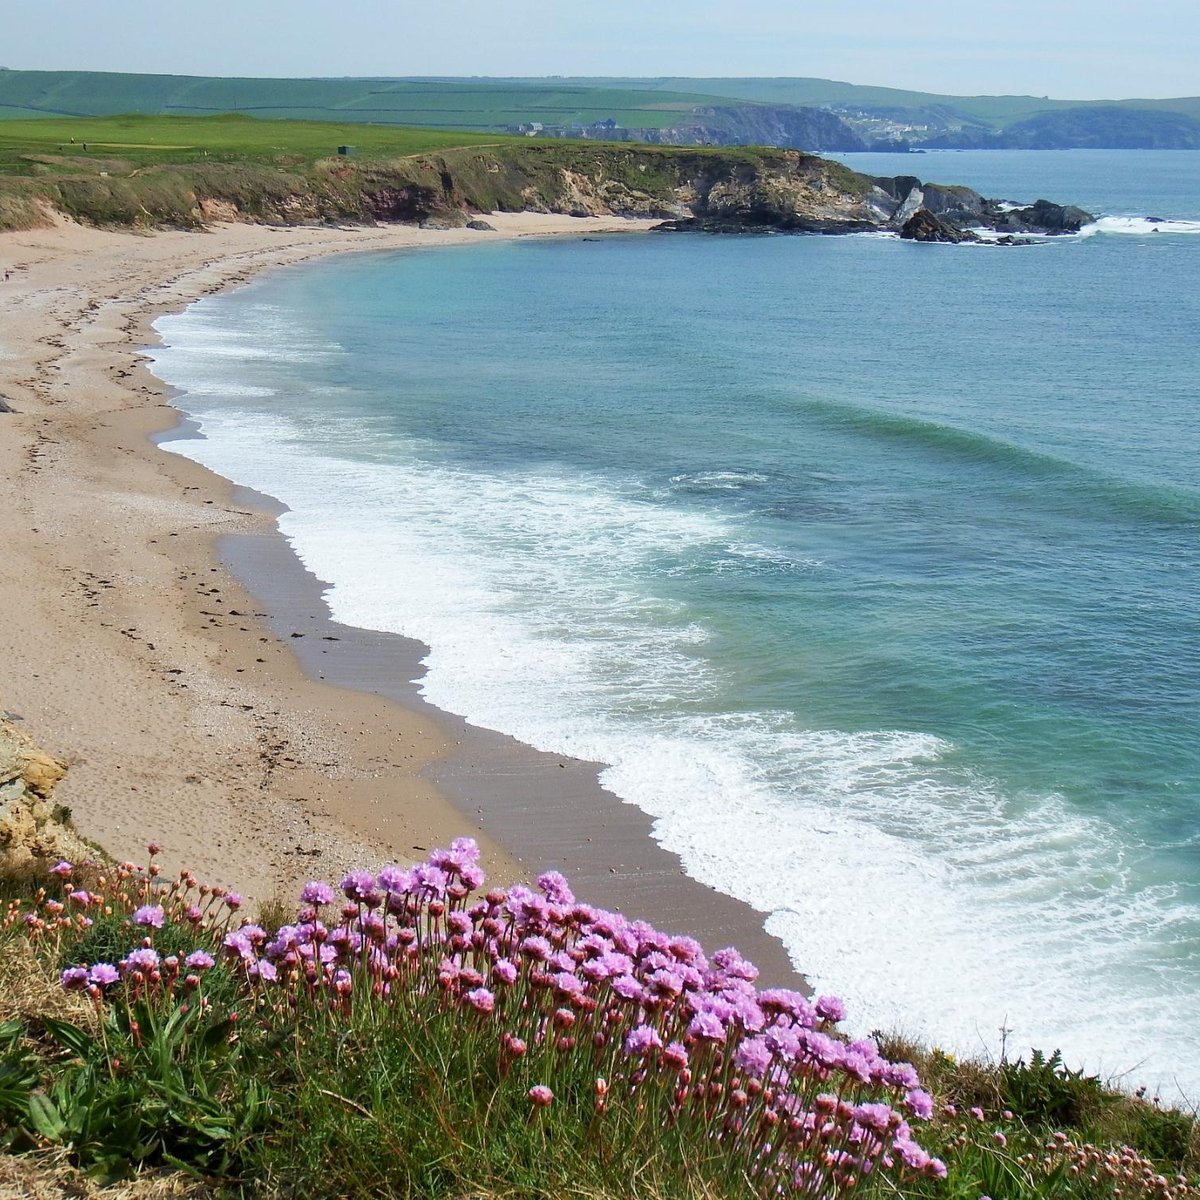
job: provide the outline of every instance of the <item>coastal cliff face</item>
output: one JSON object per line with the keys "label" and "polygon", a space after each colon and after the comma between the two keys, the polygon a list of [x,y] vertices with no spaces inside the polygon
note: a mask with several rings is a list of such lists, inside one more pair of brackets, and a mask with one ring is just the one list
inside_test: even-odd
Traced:
{"label": "coastal cliff face", "polygon": [[359,162],[351,158],[326,159],[294,172],[244,164],[205,162],[166,166],[123,175],[111,161],[103,174],[22,181],[34,221],[48,205],[78,220],[97,225],[200,227],[213,220],[249,220],[295,225],[331,222],[407,222],[462,226],[479,213],[531,211],[583,216],[661,217],[673,229],[839,233],[900,228],[921,208],[958,227],[982,225],[1007,232],[1075,230],[1088,215],[1045,202],[1027,207],[987,200],[968,188],[927,184],[912,176],[868,178],[836,162],[796,150],[693,148],[555,143],[462,149],[389,161]]}
{"label": "coastal cliff face", "polygon": [[336,167],[340,185],[355,189],[366,215],[378,220],[438,221],[464,225],[475,212],[526,210],[583,216],[663,217],[665,229],[698,229],[717,232],[758,231],[840,233],[902,228],[918,210],[929,210],[945,224],[961,228],[981,226],[1006,232],[1073,232],[1092,219],[1088,213],[1044,201],[1028,207],[986,199],[970,188],[927,184],[912,176],[870,177],[818,156],[791,150],[726,151],[610,147],[587,149],[558,146],[490,154],[476,151],[418,159],[405,166],[409,177],[397,186],[389,168]]}
{"label": "coastal cliff face", "polygon": [[623,141],[676,146],[755,146],[806,149],[821,151],[862,151],[870,148],[842,117],[825,109],[784,105],[732,104],[697,106],[670,127],[620,128],[607,123],[584,127],[578,134],[570,133],[566,135],[603,141]]}
{"label": "coastal cliff face", "polygon": [[39,749],[31,738],[6,719],[0,719],[0,873],[8,875],[42,872],[60,858],[87,857],[88,849],[66,824],[66,816],[53,800],[54,787],[67,771],[66,764]]}

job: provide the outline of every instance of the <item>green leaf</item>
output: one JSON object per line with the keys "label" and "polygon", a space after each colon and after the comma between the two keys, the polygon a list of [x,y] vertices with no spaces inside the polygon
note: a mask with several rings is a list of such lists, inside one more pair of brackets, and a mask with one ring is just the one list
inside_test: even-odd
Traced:
{"label": "green leaf", "polygon": [[42,1136],[52,1142],[60,1142],[66,1126],[54,1104],[44,1092],[37,1091],[30,1094],[28,1102],[30,1120],[35,1130]]}
{"label": "green leaf", "polygon": [[0,1022],[0,1045],[12,1046],[21,1038],[25,1029],[24,1023],[18,1020],[13,1019]]}
{"label": "green leaf", "polygon": [[229,1037],[235,1023],[227,1019],[215,1024],[204,1033],[200,1043],[202,1053],[206,1056],[229,1049]]}
{"label": "green leaf", "polygon": [[61,1046],[77,1056],[85,1060],[90,1058],[96,1044],[91,1036],[73,1024],[46,1016],[42,1018],[41,1022],[47,1034]]}

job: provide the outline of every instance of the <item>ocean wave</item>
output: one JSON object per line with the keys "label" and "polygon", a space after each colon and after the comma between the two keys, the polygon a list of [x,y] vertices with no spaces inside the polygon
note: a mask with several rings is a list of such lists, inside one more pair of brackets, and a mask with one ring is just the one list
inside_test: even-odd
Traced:
{"label": "ocean wave", "polygon": [[875,409],[842,401],[804,398],[795,400],[796,407],[823,424],[875,439],[905,443],[916,449],[1057,484],[1057,488],[1044,490],[1040,496],[1041,503],[1060,503],[1065,498],[1155,523],[1200,524],[1200,492],[1180,487],[1139,482],[982,432],[938,421]]}
{"label": "ocean wave", "polygon": [[1169,234],[1174,235],[1191,235],[1200,234],[1200,220],[1176,219],[1166,219],[1142,216],[1105,216],[1083,227],[1077,236],[1085,238],[1101,235],[1144,236]]}
{"label": "ocean wave", "polygon": [[715,470],[690,473],[683,473],[672,476],[670,482],[677,490],[694,492],[713,491],[734,491],[769,482],[769,477],[761,472],[729,470]]}

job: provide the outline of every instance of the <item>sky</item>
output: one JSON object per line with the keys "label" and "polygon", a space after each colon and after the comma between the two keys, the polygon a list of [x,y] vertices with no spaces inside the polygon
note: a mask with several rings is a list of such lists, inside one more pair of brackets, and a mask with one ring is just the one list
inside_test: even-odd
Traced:
{"label": "sky", "polygon": [[184,5],[145,0],[6,0],[0,39],[0,66],[15,69],[79,69],[235,76],[584,75],[651,76],[811,76],[953,94],[1028,94],[1070,99],[1160,97],[1200,94],[1200,1],[1190,0],[1005,0],[1004,4],[935,0],[917,4],[883,0],[492,0],[288,0],[212,0]]}

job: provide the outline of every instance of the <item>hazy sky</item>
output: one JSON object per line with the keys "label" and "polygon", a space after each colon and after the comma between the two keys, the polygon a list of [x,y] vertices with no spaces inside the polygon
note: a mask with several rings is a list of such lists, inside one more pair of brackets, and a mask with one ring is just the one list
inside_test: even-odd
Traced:
{"label": "hazy sky", "polygon": [[1042,0],[897,2],[893,0],[522,0],[487,0],[289,0],[209,0],[188,4],[142,0],[4,0],[0,67],[234,75],[574,75],[813,76],[952,93],[1026,93],[1067,98],[1200,95],[1200,0]]}

